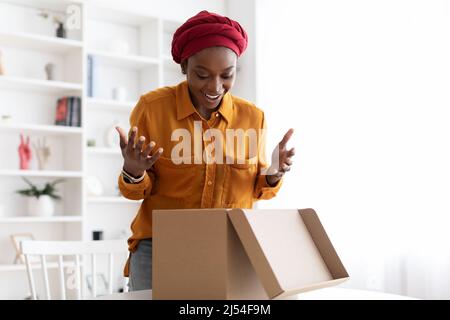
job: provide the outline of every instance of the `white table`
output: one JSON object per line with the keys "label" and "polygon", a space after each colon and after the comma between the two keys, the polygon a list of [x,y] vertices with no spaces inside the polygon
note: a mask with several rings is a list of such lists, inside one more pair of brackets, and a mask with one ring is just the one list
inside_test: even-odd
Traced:
{"label": "white table", "polygon": [[[350,289],[344,288],[324,288],[299,294],[295,296],[289,297],[289,299],[298,300],[414,300],[415,298],[404,296],[374,291]],[[143,291],[138,291],[123,293],[119,293],[98,297],[99,300],[152,300],[152,295],[151,290],[141,290]]]}

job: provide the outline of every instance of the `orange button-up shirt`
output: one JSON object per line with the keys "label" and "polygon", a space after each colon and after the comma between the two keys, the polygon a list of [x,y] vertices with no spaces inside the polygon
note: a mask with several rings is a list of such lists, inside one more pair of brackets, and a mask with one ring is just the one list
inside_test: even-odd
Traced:
{"label": "orange button-up shirt", "polygon": [[[229,92],[225,94],[217,111],[213,112],[209,120],[202,118],[193,105],[189,95],[188,83],[184,81],[176,86],[160,88],[141,96],[130,116],[130,127],[138,126],[138,136],[145,136],[147,142],[156,141],[155,151],[160,147],[164,149],[163,154],[145,175],[144,180],[136,184],[125,183],[121,174],[118,181],[120,191],[125,198],[136,200],[144,199],[131,225],[132,235],[128,240],[129,250],[134,253],[140,240],[152,237],[152,209],[220,208],[252,208],[254,201],[261,199],[269,199],[275,196],[282,184],[281,179],[273,188],[266,183],[266,176],[261,174],[261,168],[267,168],[264,139],[260,137],[256,154],[247,145],[242,148],[241,153],[237,150],[239,145],[236,140],[230,161],[210,161],[205,154],[216,156],[217,152],[204,152],[213,139],[203,135],[209,129],[216,129],[225,136],[228,129],[256,130],[265,129],[264,113],[253,104],[243,99],[233,96]],[[184,139],[172,136],[174,132],[190,134],[192,140],[187,142],[190,147],[184,150],[178,159],[182,159],[183,163],[173,162],[172,149],[179,148]],[[230,152],[227,153],[225,144],[223,154],[230,159]],[[234,160],[239,154],[244,155],[240,161]],[[123,273],[128,277],[128,262]]]}

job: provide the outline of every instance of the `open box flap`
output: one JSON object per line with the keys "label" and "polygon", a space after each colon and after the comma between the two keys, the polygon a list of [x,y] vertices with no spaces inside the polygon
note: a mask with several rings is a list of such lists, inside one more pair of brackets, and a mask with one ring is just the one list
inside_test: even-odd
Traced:
{"label": "open box flap", "polygon": [[310,290],[321,287],[335,285],[338,281],[332,280],[345,279],[348,275],[335,251],[313,209],[294,210],[258,210],[234,209],[228,211],[228,215],[257,274],[270,299]]}

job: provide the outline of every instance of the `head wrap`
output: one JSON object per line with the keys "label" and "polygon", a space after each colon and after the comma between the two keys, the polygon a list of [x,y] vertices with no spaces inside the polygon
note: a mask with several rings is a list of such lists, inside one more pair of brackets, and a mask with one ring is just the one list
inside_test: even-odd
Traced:
{"label": "head wrap", "polygon": [[245,31],[239,23],[226,17],[213,13],[204,10],[189,19],[177,29],[173,37],[172,44],[172,55],[173,59],[176,63],[180,63],[196,53],[206,48],[216,46],[224,46],[234,51],[238,57],[244,52],[247,46],[248,39]]}

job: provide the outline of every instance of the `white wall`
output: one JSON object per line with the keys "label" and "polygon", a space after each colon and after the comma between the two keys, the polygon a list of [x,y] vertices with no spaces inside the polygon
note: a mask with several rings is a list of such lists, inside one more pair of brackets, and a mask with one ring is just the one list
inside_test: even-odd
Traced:
{"label": "white wall", "polygon": [[256,74],[256,32],[256,24],[255,20],[256,16],[256,5],[255,0],[248,0],[244,1],[240,0],[228,0],[226,3],[226,15],[232,19],[238,21],[247,33],[248,39],[248,46],[245,52],[241,56],[238,61],[238,73],[235,85],[232,92],[235,95],[256,103],[257,98],[256,91],[258,78]]}
{"label": "white wall", "polygon": [[400,293],[425,298],[450,298],[448,285],[450,260],[448,248],[450,159],[449,144],[450,128],[448,124],[450,99],[450,13],[448,0],[412,0],[274,1],[262,0],[257,2],[257,98],[269,121],[269,136],[274,144],[290,126],[295,128],[294,138],[291,144],[297,148],[293,170],[287,176],[282,190],[276,199],[260,203],[260,207],[312,207],[316,209],[352,276],[348,286]]}

